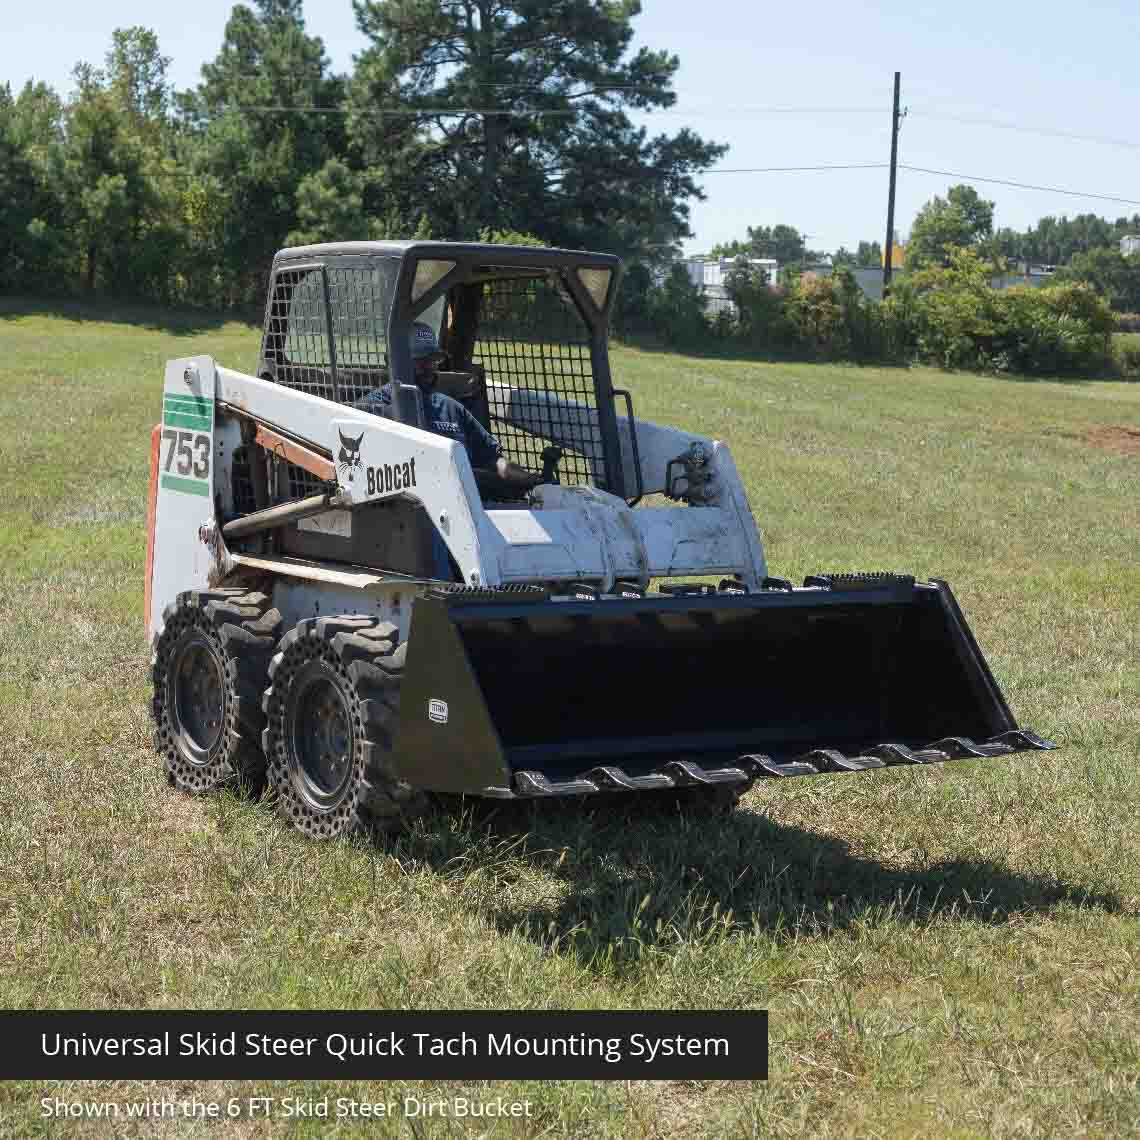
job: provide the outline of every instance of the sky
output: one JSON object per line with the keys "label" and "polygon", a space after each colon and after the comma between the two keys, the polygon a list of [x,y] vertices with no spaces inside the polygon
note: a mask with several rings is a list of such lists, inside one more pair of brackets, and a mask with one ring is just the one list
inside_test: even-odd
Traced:
{"label": "sky", "polygon": [[[635,44],[677,54],[676,103],[671,110],[637,117],[654,134],[689,126],[704,137],[730,145],[726,156],[699,180],[707,199],[692,204],[690,254],[745,235],[747,227],[785,223],[809,235],[809,248],[827,251],[885,238],[893,72],[901,72],[902,106],[908,110],[900,132],[899,163],[954,175],[899,169],[895,224],[903,239],[922,203],[957,182],[971,182],[995,207],[995,225],[1024,229],[1045,215],[1096,213],[1111,219],[1140,212],[1140,6],[1133,0],[1087,0],[1081,5],[1015,0],[860,4],[824,2],[762,5],[752,0],[646,0],[635,22]],[[102,62],[113,28],[141,24],[156,30],[176,88],[195,85],[201,63],[216,56],[231,6],[230,0],[86,0],[38,0],[9,17],[0,48],[0,78],[17,90],[28,79],[43,80],[64,94],[76,61]],[[356,28],[350,0],[307,0],[307,30],[322,37],[335,70],[346,71],[367,42]],[[740,169],[884,163],[881,169],[731,173]],[[981,177],[1050,187],[1049,192],[986,184]]]}

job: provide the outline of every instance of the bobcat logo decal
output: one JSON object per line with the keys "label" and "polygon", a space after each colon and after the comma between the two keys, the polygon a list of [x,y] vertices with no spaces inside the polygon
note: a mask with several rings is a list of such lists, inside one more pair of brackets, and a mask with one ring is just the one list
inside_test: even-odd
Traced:
{"label": "bobcat logo decal", "polygon": [[361,467],[360,454],[361,446],[364,434],[363,432],[354,439],[346,436],[343,432],[338,430],[342,447],[339,449],[337,469],[351,480],[353,473]]}

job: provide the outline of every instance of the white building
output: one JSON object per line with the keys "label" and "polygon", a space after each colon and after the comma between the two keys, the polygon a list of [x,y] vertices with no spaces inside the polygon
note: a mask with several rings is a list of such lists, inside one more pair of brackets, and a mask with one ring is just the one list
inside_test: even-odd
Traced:
{"label": "white building", "polygon": [[[713,259],[689,258],[685,264],[691,280],[695,284],[711,287],[723,288],[730,272],[736,267],[738,259],[728,258]],[[751,268],[766,271],[769,284],[775,284],[778,277],[778,263],[775,259],[759,258],[748,258],[748,263]]]}
{"label": "white building", "polygon": [[[691,282],[704,290],[708,312],[712,314],[723,312],[735,313],[735,306],[728,294],[726,282],[728,276],[738,264],[739,259],[731,258],[712,259],[698,258],[687,258],[684,264]],[[775,285],[778,277],[778,262],[774,259],[748,258],[748,263],[751,268],[765,271],[769,285]]]}
{"label": "white building", "polygon": [[1121,238],[1120,243],[1120,251],[1122,255],[1128,256],[1140,254],[1140,236],[1136,235],[1128,235]]}

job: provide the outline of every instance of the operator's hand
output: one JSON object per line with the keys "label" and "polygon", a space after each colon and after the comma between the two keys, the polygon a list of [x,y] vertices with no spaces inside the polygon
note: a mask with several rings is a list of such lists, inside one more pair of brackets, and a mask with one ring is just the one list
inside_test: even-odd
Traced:
{"label": "operator's hand", "polygon": [[542,483],[542,476],[534,473],[504,458],[499,458],[496,465],[497,474],[509,485],[527,491],[531,490]]}
{"label": "operator's hand", "polygon": [[516,501],[521,499],[542,482],[541,477],[521,467],[500,458],[495,468],[472,468],[476,484],[483,498],[499,499],[507,501]]}

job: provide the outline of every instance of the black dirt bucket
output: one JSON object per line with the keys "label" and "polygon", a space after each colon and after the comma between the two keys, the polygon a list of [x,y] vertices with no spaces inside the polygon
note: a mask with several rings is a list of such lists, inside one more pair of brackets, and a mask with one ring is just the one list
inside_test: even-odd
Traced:
{"label": "black dirt bucket", "polygon": [[574,793],[849,770],[1053,746],[1019,729],[947,585],[894,575],[840,575],[806,589],[554,602],[542,591],[461,591],[416,600],[401,707],[398,766],[408,781],[439,791],[497,795]]}

